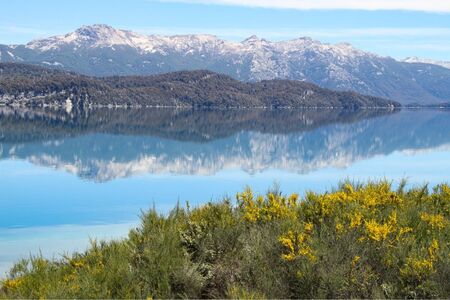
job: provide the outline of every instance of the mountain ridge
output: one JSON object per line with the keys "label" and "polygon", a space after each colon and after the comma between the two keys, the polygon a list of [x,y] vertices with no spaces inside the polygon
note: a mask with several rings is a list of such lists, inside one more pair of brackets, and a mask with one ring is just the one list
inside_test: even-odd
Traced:
{"label": "mountain ridge", "polygon": [[285,79],[312,82],[324,88],[342,91],[354,91],[360,93],[394,100],[406,104],[421,104],[426,105],[450,101],[450,70],[433,64],[418,64],[400,61],[360,50],[347,43],[328,44],[306,37],[276,42],[252,36],[240,42],[226,41],[212,35],[177,35],[171,36],[139,34],[128,30],[116,29],[110,26],[98,24],[89,26],[84,26],[71,33],[34,41],[27,44],[14,46],[0,45],[0,62],[22,62],[63,69],[91,76],[134,75],[151,75],[184,70],[207,70],[228,75],[238,80],[252,82],[274,79]]}
{"label": "mountain ridge", "polygon": [[412,56],[414,57],[408,57],[401,61],[411,63],[430,64],[440,66],[445,68],[450,69],[450,61],[436,60],[418,57],[416,56]]}
{"label": "mountain ridge", "polygon": [[324,89],[310,83],[288,80],[268,80],[252,83],[241,82],[226,75],[220,74],[205,70],[189,71],[181,71],[163,74],[147,76],[120,76],[96,78],[74,73],[23,64],[11,63],[0,63],[0,104],[12,106],[64,106],[70,109],[74,107],[78,109],[83,109],[94,106],[154,107],[159,106],[186,107],[267,107],[278,108],[287,107],[291,108],[304,107],[331,107],[351,109],[381,107],[392,109],[401,105],[397,102],[371,96],[361,95],[354,92],[338,92]]}

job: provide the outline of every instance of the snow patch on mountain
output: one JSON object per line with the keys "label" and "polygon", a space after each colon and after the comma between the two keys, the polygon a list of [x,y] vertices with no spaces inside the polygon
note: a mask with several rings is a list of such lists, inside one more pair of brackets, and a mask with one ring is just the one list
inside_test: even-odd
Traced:
{"label": "snow patch on mountain", "polygon": [[43,61],[42,63],[46,65],[53,66],[63,66],[63,64],[59,62],[55,61],[53,62]]}
{"label": "snow patch on mountain", "polygon": [[420,63],[431,64],[440,66],[450,69],[450,61],[442,61],[424,58],[414,57],[409,57],[405,59],[404,58],[403,62],[412,63]]}

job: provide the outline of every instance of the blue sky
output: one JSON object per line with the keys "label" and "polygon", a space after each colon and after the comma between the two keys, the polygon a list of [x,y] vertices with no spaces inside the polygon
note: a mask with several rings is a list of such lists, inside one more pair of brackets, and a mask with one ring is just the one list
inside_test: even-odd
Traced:
{"label": "blue sky", "polygon": [[364,50],[400,58],[411,56],[417,56],[450,61],[450,0],[340,0],[286,0],[282,1],[266,0],[131,0],[124,1],[112,0],[69,0],[65,1],[49,0],[5,0],[1,2],[2,14],[0,21],[0,43],[5,44],[25,43],[33,39],[70,32],[83,25],[102,23],[143,33],[174,34],[199,33],[210,33],[226,39],[241,40],[253,34],[272,40],[280,40],[307,36],[329,43],[348,42]]}

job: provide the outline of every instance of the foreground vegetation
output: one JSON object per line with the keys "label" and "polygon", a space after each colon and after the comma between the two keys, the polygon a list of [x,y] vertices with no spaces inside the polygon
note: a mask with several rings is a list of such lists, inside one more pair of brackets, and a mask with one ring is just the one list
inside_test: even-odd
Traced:
{"label": "foreground vegetation", "polygon": [[219,203],[211,203],[195,209],[178,207],[164,217],[153,210],[143,215],[141,227],[131,231],[124,241],[94,242],[87,251],[52,261],[37,257],[19,262],[11,269],[9,277],[1,283],[0,298],[142,298],[146,297],[161,298],[362,298],[450,298],[450,232],[449,228],[450,204],[450,186],[443,184],[430,191],[425,187],[408,189],[402,184],[395,191],[387,181],[361,185],[346,183],[334,191],[322,194],[309,193],[301,199],[295,194],[286,197],[276,190],[268,192],[265,196],[255,196],[249,188],[237,195],[237,202],[226,200]]}

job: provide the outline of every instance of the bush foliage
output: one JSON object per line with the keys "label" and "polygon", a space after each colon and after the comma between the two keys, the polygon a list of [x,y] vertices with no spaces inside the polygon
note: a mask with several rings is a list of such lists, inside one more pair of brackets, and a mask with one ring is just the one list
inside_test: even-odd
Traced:
{"label": "bush foliage", "polygon": [[38,256],[18,262],[11,270],[8,278],[1,283],[0,296],[6,298],[280,298],[448,298],[450,294],[450,232],[449,228],[450,204],[450,186],[443,183],[431,191],[426,187],[406,189],[403,183],[395,191],[390,183],[384,182],[357,184],[344,183],[337,190],[323,194],[309,193],[301,200],[297,194],[286,196],[275,190],[263,195],[254,195],[250,188],[238,194],[235,202],[226,199],[219,203],[210,203],[194,209],[176,207],[167,215],[161,215],[153,210],[143,215],[140,227],[129,232],[129,237],[121,241],[93,242],[87,251],[51,261]]}

